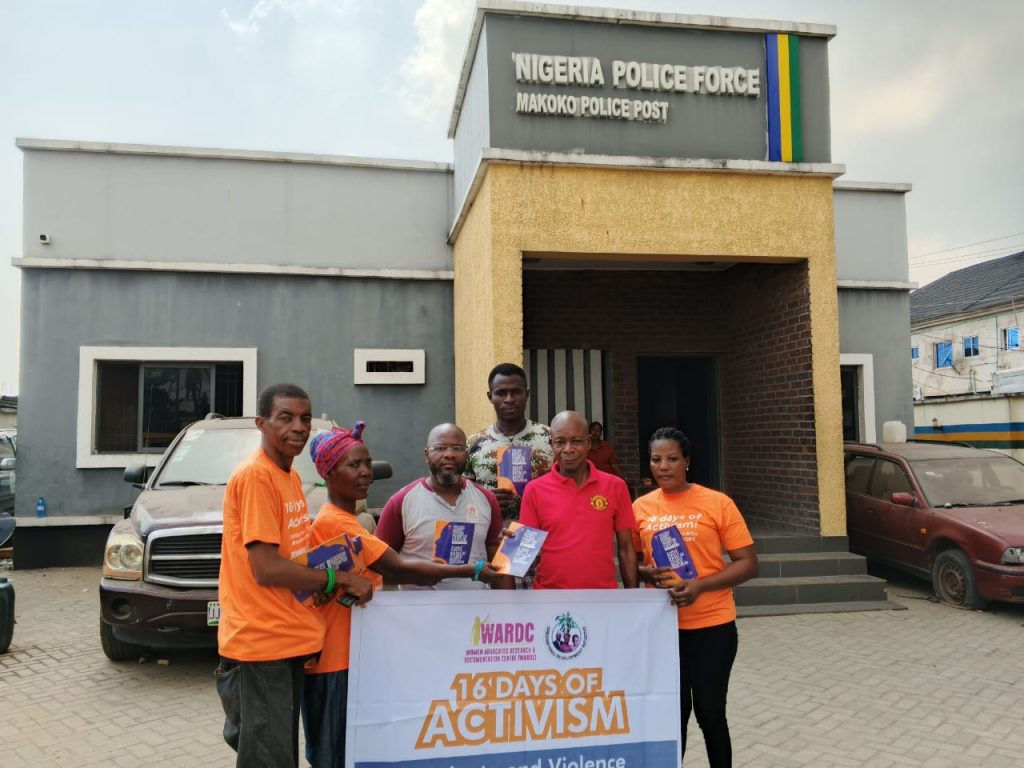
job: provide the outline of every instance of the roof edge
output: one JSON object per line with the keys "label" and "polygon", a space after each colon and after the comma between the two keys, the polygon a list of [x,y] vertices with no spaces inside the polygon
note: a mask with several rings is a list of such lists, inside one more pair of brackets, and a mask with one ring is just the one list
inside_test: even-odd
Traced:
{"label": "roof edge", "polygon": [[398,170],[452,172],[453,164],[440,162],[303,153],[278,152],[257,150],[191,147],[165,145],[25,138],[15,138],[15,146],[24,151],[54,151],[213,159],[310,164]]}

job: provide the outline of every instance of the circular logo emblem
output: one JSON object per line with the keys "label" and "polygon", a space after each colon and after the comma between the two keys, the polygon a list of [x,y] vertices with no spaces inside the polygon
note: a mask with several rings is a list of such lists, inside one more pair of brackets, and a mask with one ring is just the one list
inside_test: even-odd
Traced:
{"label": "circular logo emblem", "polygon": [[569,660],[578,657],[585,647],[587,640],[587,629],[581,618],[571,612],[566,611],[549,622],[545,630],[545,643],[548,649],[555,658]]}
{"label": "circular logo emblem", "polygon": [[596,495],[590,498],[590,504],[592,508],[598,511],[605,511],[609,506],[609,502],[606,496],[600,495]]}

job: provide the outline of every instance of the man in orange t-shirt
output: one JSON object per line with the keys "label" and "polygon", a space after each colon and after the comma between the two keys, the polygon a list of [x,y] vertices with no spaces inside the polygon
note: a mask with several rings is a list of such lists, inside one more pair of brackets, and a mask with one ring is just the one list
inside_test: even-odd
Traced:
{"label": "man in orange t-shirt", "polygon": [[321,651],[325,631],[320,616],[298,602],[292,590],[332,594],[336,584],[364,604],[372,595],[372,582],[358,575],[304,567],[290,560],[308,549],[310,521],[300,477],[292,468],[292,460],[304,449],[310,433],[312,414],[308,395],[296,385],[278,383],[260,394],[256,424],[262,435],[261,448],[240,465],[229,480],[225,494],[219,594],[222,614],[217,636],[221,662],[217,670],[217,687],[225,713],[224,738],[237,753],[236,765],[247,768],[298,765],[298,722],[305,661]]}

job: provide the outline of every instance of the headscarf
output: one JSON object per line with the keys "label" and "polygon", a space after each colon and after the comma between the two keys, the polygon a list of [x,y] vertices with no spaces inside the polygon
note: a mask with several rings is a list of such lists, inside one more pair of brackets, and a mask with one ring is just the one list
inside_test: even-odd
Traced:
{"label": "headscarf", "polygon": [[357,445],[365,445],[361,437],[366,425],[364,421],[357,421],[351,430],[335,427],[329,432],[319,433],[310,443],[310,453],[318,473],[322,478],[326,479],[327,475],[348,451]]}

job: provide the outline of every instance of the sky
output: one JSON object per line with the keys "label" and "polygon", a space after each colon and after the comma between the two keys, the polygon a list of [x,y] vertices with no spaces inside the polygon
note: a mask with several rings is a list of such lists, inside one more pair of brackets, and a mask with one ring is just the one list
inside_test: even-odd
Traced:
{"label": "sky", "polygon": [[[22,251],[22,155],[14,144],[17,137],[282,151],[451,162],[454,153],[446,131],[475,5],[474,0],[223,0],[0,0],[0,308],[0,394],[17,394],[21,273],[10,264]],[[845,181],[910,182],[914,189],[906,198],[910,279],[923,285],[955,269],[1024,249],[1024,72],[1017,53],[1024,9],[1020,0],[759,0],[590,0],[579,5],[831,24],[838,30],[829,47],[833,162],[846,165]],[[25,339],[24,344],[45,344],[46,339]]]}

